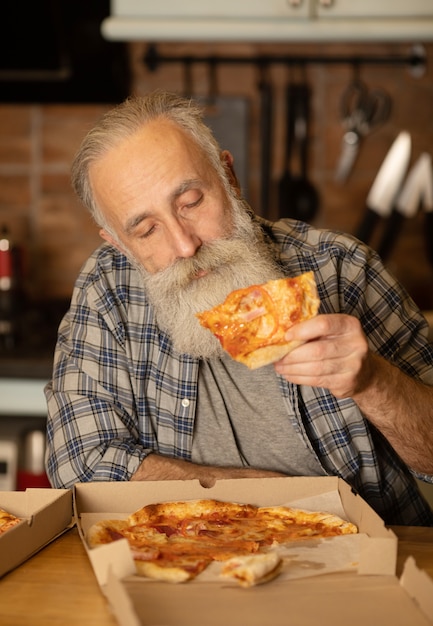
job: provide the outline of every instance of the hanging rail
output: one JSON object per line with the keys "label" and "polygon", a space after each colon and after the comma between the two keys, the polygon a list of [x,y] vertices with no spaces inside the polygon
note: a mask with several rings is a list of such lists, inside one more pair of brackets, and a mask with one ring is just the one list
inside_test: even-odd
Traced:
{"label": "hanging rail", "polygon": [[355,66],[370,64],[375,65],[407,65],[416,76],[422,75],[425,69],[426,59],[425,51],[422,45],[413,45],[408,55],[340,55],[302,55],[292,54],[276,55],[262,54],[254,56],[225,56],[207,55],[201,56],[183,55],[171,56],[158,54],[156,44],[150,44],[143,58],[144,63],[150,71],[156,71],[161,64],[172,63],[181,63],[187,65],[202,63],[213,65],[253,64],[261,67],[273,64],[298,65],[303,66],[309,64],[349,64]]}

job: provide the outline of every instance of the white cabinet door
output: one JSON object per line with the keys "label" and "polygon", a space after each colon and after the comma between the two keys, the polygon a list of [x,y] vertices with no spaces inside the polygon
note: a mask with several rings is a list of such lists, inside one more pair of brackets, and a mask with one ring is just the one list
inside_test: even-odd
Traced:
{"label": "white cabinet door", "polygon": [[416,18],[433,16],[433,0],[311,0],[314,14],[318,17],[329,18],[354,18],[358,17],[369,18],[397,18],[401,17]]}
{"label": "white cabinet door", "polygon": [[157,0],[153,3],[142,0],[112,0],[111,7],[111,14],[119,17],[178,18],[186,19],[191,18],[209,18],[252,19],[304,18],[308,16],[311,0]]}
{"label": "white cabinet door", "polygon": [[111,0],[111,17],[104,20],[101,28],[104,36],[109,40],[188,41],[247,42],[352,41],[433,41],[433,0],[154,0]]}

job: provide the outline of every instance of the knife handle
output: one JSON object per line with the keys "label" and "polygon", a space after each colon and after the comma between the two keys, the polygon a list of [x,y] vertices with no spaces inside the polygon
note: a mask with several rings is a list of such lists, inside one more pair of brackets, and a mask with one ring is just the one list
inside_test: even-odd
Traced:
{"label": "knife handle", "polygon": [[376,212],[368,208],[367,209],[361,223],[358,228],[355,234],[356,237],[365,243],[368,244],[370,240],[373,233],[374,229],[379,221],[380,217]]}
{"label": "knife handle", "polygon": [[383,261],[387,260],[390,254],[403,225],[404,217],[400,212],[394,210],[391,214],[382,238],[379,244],[377,252],[378,252]]}

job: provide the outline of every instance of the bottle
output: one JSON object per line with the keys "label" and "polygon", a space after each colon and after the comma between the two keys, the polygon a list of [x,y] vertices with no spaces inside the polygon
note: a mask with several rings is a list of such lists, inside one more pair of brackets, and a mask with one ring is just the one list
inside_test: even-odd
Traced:
{"label": "bottle", "polygon": [[51,486],[45,471],[44,463],[46,443],[46,436],[44,431],[40,430],[33,430],[24,433],[20,452],[19,467],[17,474],[17,491],[24,491],[28,488],[48,488]]}
{"label": "bottle", "polygon": [[4,225],[0,233],[0,352],[13,349],[15,342],[14,303],[14,269],[12,245],[8,230]]}

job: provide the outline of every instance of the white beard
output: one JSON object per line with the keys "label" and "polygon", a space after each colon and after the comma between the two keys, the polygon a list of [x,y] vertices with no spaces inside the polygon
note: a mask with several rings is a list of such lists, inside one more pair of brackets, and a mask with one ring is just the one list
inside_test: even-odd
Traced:
{"label": "white beard", "polygon": [[[281,277],[282,273],[273,256],[270,248],[264,241],[260,227],[252,221],[241,201],[233,201],[233,235],[202,245],[197,251],[194,257],[177,260],[172,266],[154,274],[149,274],[139,265],[135,263],[143,278],[145,289],[150,302],[154,308],[158,325],[169,334],[175,349],[181,353],[186,353],[197,358],[207,358],[220,357],[224,354],[219,342],[210,331],[202,327],[195,316],[196,313],[209,309],[224,301],[231,291]],[[197,278],[199,271],[208,272],[204,276]]]}

